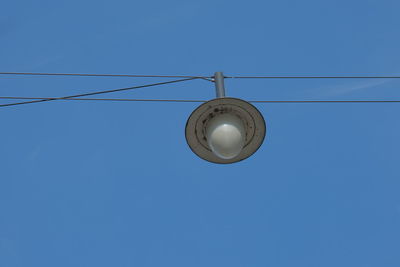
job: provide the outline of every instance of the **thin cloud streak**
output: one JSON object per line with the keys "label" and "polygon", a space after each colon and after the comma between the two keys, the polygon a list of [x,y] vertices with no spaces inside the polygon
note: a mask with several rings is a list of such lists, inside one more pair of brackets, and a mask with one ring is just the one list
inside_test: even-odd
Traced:
{"label": "thin cloud streak", "polygon": [[[343,84],[331,86],[326,86],[318,88],[319,90],[320,88],[322,93],[317,96],[314,98],[327,97],[343,95],[363,90],[381,86],[385,84],[387,84],[393,82],[393,80],[391,79],[377,79],[375,80],[371,80],[361,81],[355,82],[351,84]],[[315,89],[313,89],[313,92],[315,92]]]}

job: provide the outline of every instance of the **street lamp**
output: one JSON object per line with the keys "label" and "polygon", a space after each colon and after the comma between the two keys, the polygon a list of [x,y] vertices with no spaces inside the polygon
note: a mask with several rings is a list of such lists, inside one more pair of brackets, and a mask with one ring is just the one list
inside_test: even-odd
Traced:
{"label": "street lamp", "polygon": [[225,97],[225,92],[222,72],[216,72],[214,78],[216,86],[217,98],[204,103],[194,110],[187,121],[185,132],[187,143],[194,153],[205,160],[216,163],[225,164],[237,162],[247,158],[257,151],[263,142],[266,130],[265,122],[260,112],[251,104],[241,99]]}

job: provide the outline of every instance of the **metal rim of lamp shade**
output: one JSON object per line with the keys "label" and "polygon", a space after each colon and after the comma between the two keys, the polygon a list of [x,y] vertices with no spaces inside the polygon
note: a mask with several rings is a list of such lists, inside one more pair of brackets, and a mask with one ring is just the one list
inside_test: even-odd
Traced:
{"label": "metal rim of lamp shade", "polygon": [[[266,134],[266,125],[263,117],[256,107],[246,101],[237,98],[223,97],[221,98],[217,98],[204,103],[195,109],[190,116],[186,124],[185,132],[186,140],[189,146],[194,153],[201,158],[207,161],[215,163],[224,164],[234,163],[245,159],[249,157],[257,151],[263,142]],[[212,119],[223,114],[230,114],[239,118],[244,127],[245,134],[243,148],[237,155],[232,158],[222,158],[216,155],[209,146],[207,138],[207,127]]]}

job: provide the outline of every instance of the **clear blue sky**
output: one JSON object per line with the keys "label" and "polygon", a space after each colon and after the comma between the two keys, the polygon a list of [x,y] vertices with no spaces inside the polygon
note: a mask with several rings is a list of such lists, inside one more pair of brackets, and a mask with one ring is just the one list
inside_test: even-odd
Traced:
{"label": "clear blue sky", "polygon": [[[57,101],[0,109],[0,267],[109,266],[293,267],[400,266],[400,171],[399,162],[400,140],[399,104],[256,104],[267,121],[267,137],[259,151],[246,161],[230,165],[215,165],[197,158],[187,146],[184,136],[185,122],[198,103],[133,103]],[[400,2],[395,0],[357,1],[184,1],[3,1],[0,11],[0,72],[44,72],[210,75],[222,70],[227,75],[400,75],[400,69]],[[400,80],[226,80],[227,95],[247,100],[362,99],[400,99]],[[0,76],[0,96],[52,97],[159,82],[166,79]],[[108,97],[198,99],[210,99],[215,96],[212,83],[200,80],[109,95]]]}

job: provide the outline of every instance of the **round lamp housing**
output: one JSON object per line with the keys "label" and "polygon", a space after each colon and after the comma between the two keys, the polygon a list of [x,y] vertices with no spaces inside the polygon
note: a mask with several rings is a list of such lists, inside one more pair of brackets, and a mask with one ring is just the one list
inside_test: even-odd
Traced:
{"label": "round lamp housing", "polygon": [[204,103],[194,110],[187,121],[185,132],[187,142],[192,151],[202,159],[215,163],[225,164],[237,162],[247,158],[257,151],[263,142],[266,131],[266,127],[264,119],[261,113],[251,104],[243,100],[235,98],[224,97],[214,99]]}

